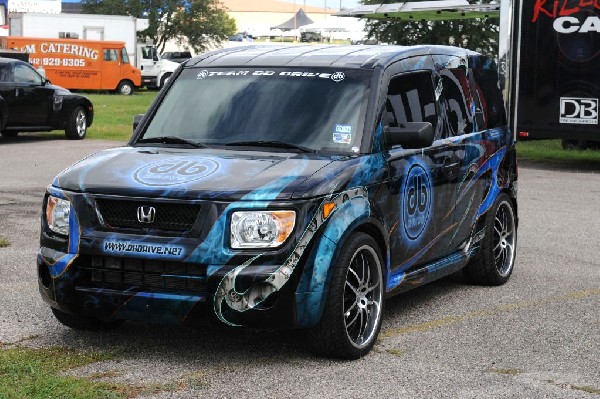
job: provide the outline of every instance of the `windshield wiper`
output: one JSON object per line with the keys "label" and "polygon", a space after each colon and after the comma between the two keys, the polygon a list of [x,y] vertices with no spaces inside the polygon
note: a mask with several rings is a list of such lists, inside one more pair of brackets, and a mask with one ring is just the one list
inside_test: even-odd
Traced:
{"label": "windshield wiper", "polygon": [[313,149],[289,143],[278,141],[264,141],[247,141],[231,142],[224,145],[229,146],[244,146],[265,147],[278,148],[295,149],[307,153],[316,153],[317,151]]}
{"label": "windshield wiper", "polygon": [[192,146],[196,148],[210,148],[205,144],[189,140],[174,136],[159,136],[161,137],[156,137],[141,139],[137,141],[137,144],[155,143],[168,144],[186,144]]}

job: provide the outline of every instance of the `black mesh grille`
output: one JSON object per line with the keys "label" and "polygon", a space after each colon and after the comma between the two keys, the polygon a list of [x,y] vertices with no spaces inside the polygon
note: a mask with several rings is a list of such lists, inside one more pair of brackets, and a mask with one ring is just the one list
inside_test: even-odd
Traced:
{"label": "black mesh grille", "polygon": [[179,262],[121,258],[98,256],[81,256],[76,262],[76,266],[82,273],[77,285],[89,287],[113,289],[123,291],[179,292],[205,293],[206,266],[195,264]]}
{"label": "black mesh grille", "polygon": [[[191,230],[201,209],[201,205],[152,202],[145,202],[126,200],[96,199],[99,211],[108,227],[117,228],[151,229],[175,231],[183,232]],[[145,223],[138,221],[138,207],[150,207],[155,208],[155,217],[153,223]]]}

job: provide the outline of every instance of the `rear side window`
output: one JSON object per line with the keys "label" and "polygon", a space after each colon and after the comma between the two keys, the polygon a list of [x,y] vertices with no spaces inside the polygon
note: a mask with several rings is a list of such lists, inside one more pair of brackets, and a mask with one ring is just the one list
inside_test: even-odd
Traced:
{"label": "rear side window", "polygon": [[495,69],[478,69],[473,69],[476,88],[476,101],[480,103],[476,106],[483,111],[485,122],[485,128],[490,129],[505,126],[507,123],[502,93],[498,87],[498,75]]}
{"label": "rear side window", "polygon": [[456,68],[454,69],[447,69],[442,71],[441,75],[443,90],[443,96],[446,102],[445,107],[449,130],[448,136],[468,134],[473,132],[472,113],[472,106],[473,104],[466,72],[466,68]]}
{"label": "rear side window", "polygon": [[435,99],[431,75],[428,71],[401,75],[391,79],[387,94],[384,124],[391,127],[397,127],[400,123],[407,122],[431,122],[435,132],[438,124],[438,119],[436,110]]}

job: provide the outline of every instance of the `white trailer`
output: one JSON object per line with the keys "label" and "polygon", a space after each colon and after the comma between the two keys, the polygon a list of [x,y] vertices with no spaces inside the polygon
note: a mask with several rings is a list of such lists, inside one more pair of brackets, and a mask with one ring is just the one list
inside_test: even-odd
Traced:
{"label": "white trailer", "polygon": [[84,14],[52,14],[30,13],[11,13],[9,17],[9,36],[15,36],[45,38],[65,38],[95,40],[118,41],[125,42],[128,55],[133,64],[142,71],[142,85],[149,87],[161,87],[180,64],[165,60],[159,60],[155,46],[151,43],[137,43],[137,33],[148,28],[148,20],[127,16]]}

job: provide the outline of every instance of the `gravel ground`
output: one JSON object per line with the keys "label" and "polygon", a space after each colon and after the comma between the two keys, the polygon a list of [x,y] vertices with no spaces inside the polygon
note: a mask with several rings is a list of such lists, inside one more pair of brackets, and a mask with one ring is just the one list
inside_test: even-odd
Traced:
{"label": "gravel ground", "polygon": [[600,396],[600,201],[600,172],[557,169],[521,165],[519,185],[520,223],[518,253],[514,274],[507,285],[493,288],[468,285],[457,275],[394,298],[386,303],[381,337],[371,355],[354,362],[319,359],[306,352],[300,333],[280,331],[216,331],[129,322],[111,333],[86,333],[71,331],[56,322],[39,296],[34,262],[38,242],[41,196],[54,175],[70,164],[92,152],[119,145],[114,142],[61,140],[25,135],[16,139],[0,141],[0,235],[9,238],[11,246],[0,250],[0,343],[22,342],[33,346],[63,346],[83,350],[115,351],[118,360],[97,363],[72,371],[75,376],[89,376],[141,386],[163,385],[159,392],[145,395],[159,398],[219,397],[310,398],[364,397],[485,398],[588,398]]}

